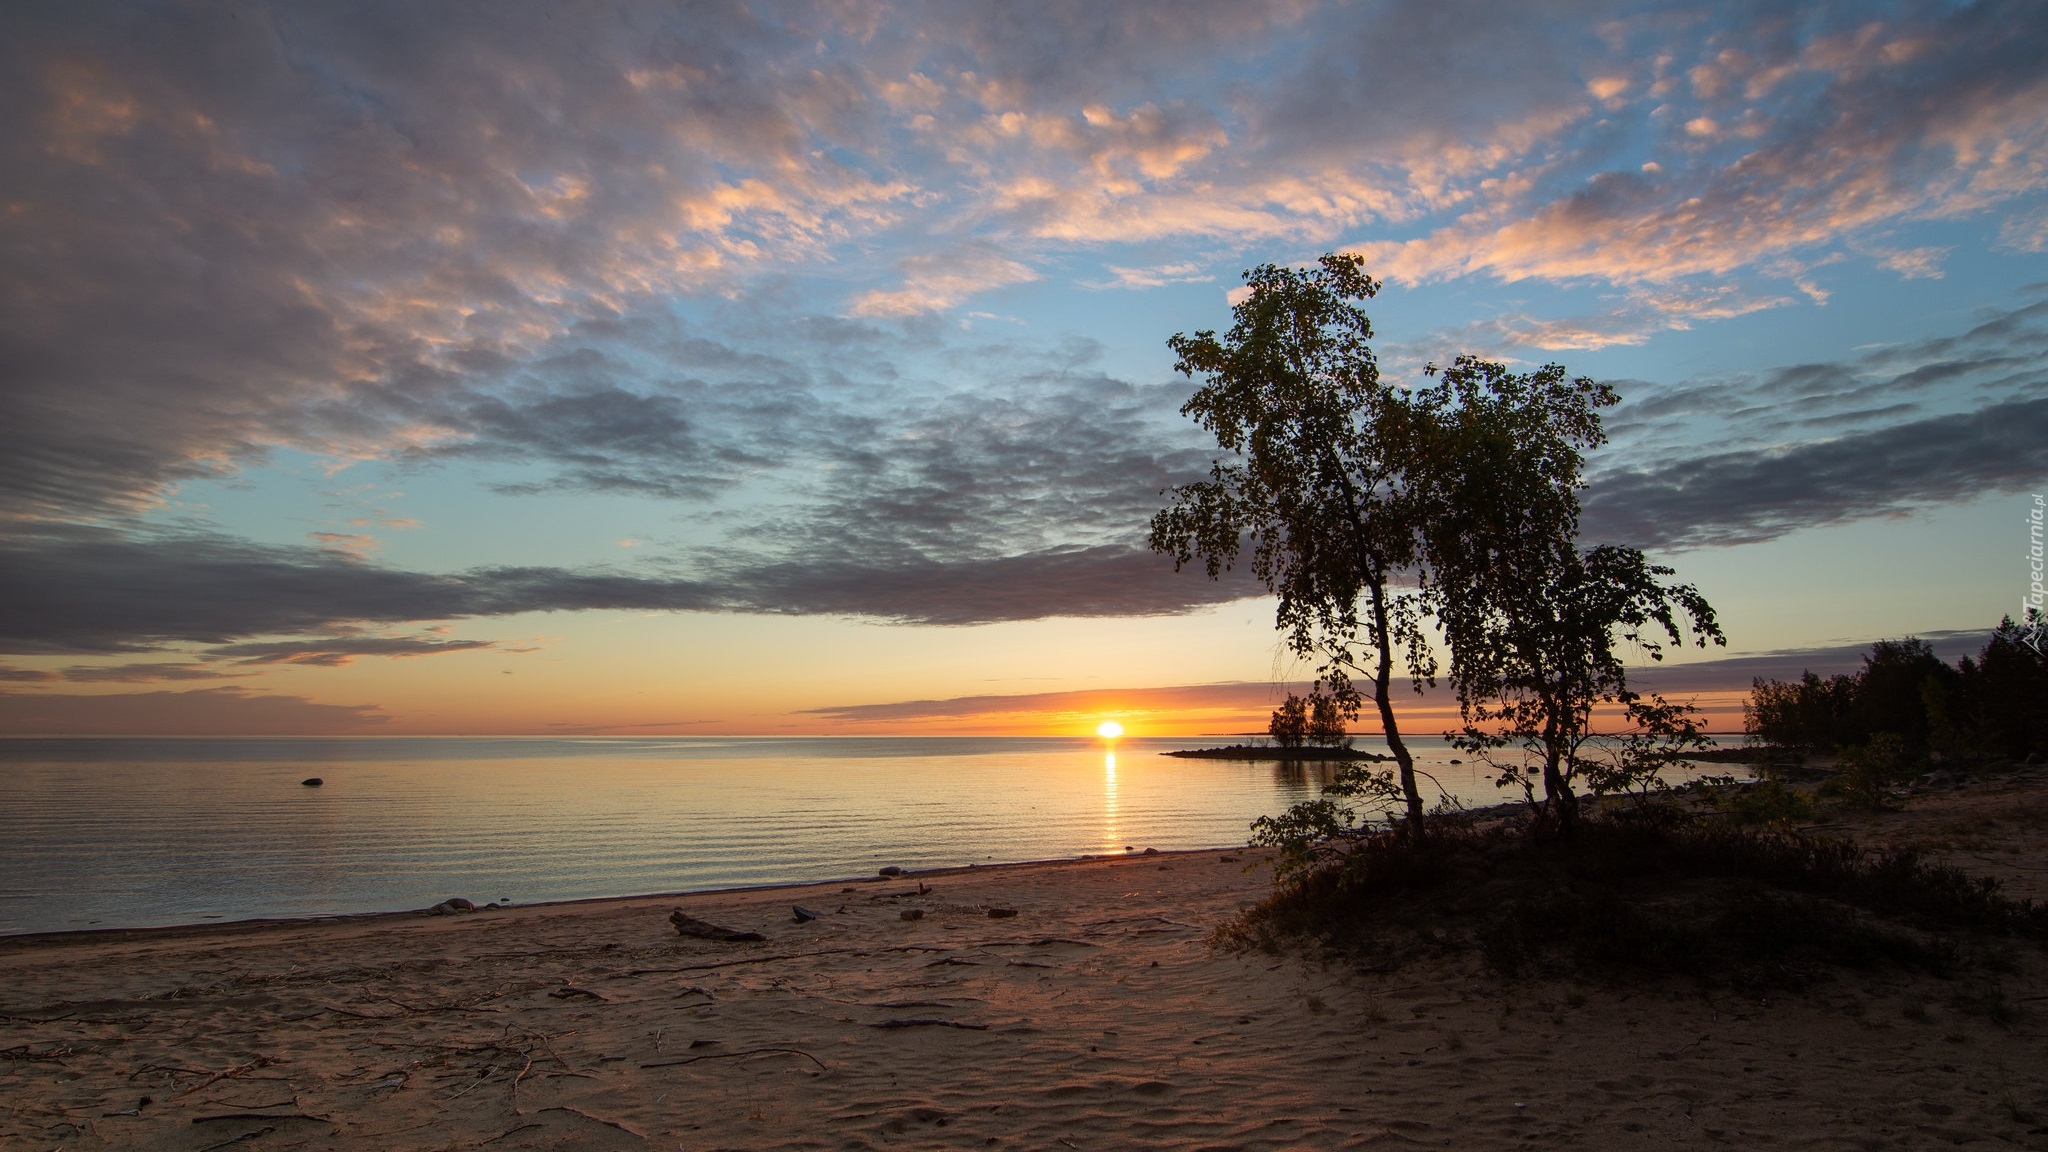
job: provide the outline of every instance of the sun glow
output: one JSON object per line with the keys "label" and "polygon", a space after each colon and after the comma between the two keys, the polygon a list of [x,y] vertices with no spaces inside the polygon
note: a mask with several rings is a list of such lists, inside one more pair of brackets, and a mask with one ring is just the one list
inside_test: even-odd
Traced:
{"label": "sun glow", "polygon": [[1103,721],[1096,729],[1097,735],[1103,738],[1113,740],[1121,736],[1124,731],[1122,725],[1115,721]]}

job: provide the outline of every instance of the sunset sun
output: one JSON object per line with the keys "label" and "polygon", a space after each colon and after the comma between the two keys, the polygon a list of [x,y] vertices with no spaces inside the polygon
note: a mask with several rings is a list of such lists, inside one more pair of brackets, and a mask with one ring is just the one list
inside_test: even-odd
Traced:
{"label": "sunset sun", "polygon": [[1108,739],[1115,739],[1123,734],[1124,729],[1120,723],[1112,720],[1106,720],[1097,727],[1096,732],[1099,736]]}

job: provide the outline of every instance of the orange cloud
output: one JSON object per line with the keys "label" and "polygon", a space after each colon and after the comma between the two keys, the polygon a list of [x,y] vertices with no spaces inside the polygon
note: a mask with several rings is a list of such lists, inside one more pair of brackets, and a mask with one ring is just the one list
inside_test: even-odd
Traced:
{"label": "orange cloud", "polygon": [[898,264],[904,280],[901,287],[887,290],[875,289],[856,296],[850,310],[854,316],[879,317],[906,316],[947,308],[977,293],[994,288],[1038,280],[1038,272],[987,247],[973,246],[947,252],[909,258]]}

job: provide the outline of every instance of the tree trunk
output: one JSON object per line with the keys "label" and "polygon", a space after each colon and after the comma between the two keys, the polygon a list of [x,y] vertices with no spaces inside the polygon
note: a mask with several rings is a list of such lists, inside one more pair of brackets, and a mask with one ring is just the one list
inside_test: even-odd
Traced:
{"label": "tree trunk", "polygon": [[1352,544],[1369,597],[1372,617],[1372,638],[1378,655],[1374,679],[1374,701],[1382,722],[1383,734],[1396,761],[1407,812],[1409,839],[1418,843],[1424,835],[1423,809],[1416,783],[1412,756],[1399,734],[1391,697],[1391,645],[1390,622],[1385,600],[1385,573],[1367,545],[1367,529],[1359,510],[1356,492],[1350,474],[1332,451],[1327,459],[1339,481],[1353,533]]}
{"label": "tree trunk", "polygon": [[1562,740],[1557,736],[1555,719],[1547,721],[1544,743],[1545,757],[1543,776],[1547,803],[1551,810],[1560,838],[1571,838],[1577,831],[1579,812],[1578,800],[1560,768],[1560,762],[1563,757]]}
{"label": "tree trunk", "polygon": [[1543,773],[1547,799],[1554,815],[1559,836],[1568,838],[1574,835],[1578,826],[1579,808],[1578,799],[1558,770],[1554,760],[1547,758]]}
{"label": "tree trunk", "polygon": [[1391,699],[1391,640],[1382,579],[1374,571],[1369,588],[1372,617],[1378,657],[1374,681],[1374,698],[1381,720],[1386,741],[1397,762],[1398,774],[1407,808],[1408,834],[1411,841],[1420,841],[1424,831],[1423,808],[1416,782],[1412,756],[1399,734]]}

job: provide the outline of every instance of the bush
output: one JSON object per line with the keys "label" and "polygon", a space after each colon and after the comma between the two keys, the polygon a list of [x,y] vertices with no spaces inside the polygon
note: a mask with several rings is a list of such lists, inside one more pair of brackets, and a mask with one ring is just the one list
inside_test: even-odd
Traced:
{"label": "bush", "polygon": [[1704,792],[1707,802],[1727,817],[1731,823],[1741,826],[1759,826],[1788,831],[1794,823],[1811,817],[1814,807],[1808,797],[1776,780],[1767,779],[1747,786],[1731,786]]}
{"label": "bush", "polygon": [[1317,799],[1298,803],[1279,817],[1261,816],[1251,824],[1251,845],[1277,848],[1276,873],[1281,879],[1347,855],[1364,832],[1358,827],[1357,808],[1343,801],[1362,799],[1388,809],[1399,804],[1404,796],[1391,771],[1375,771],[1357,763],[1343,766]]}
{"label": "bush", "polygon": [[1277,948],[1292,940],[1316,941],[1373,967],[1394,968],[1419,955],[1470,948],[1502,976],[1532,971],[1676,973],[1758,987],[1794,985],[1821,969],[1889,964],[1945,974],[1963,963],[1956,933],[2048,941],[2048,907],[1999,895],[1997,882],[1928,863],[1913,853],[1870,853],[1849,842],[1690,818],[1666,806],[1589,819],[1574,839],[1537,841],[1506,824],[1477,828],[1449,823],[1419,844],[1389,833],[1364,837],[1346,853],[1292,873],[1269,899],[1218,932],[1218,944]]}
{"label": "bush", "polygon": [[1910,781],[1920,768],[1921,762],[1909,755],[1903,738],[1895,733],[1881,732],[1871,738],[1868,744],[1847,749],[1841,755],[1835,776],[1822,785],[1822,795],[1838,796],[1863,806],[1875,808],[1884,806],[1891,790]]}

